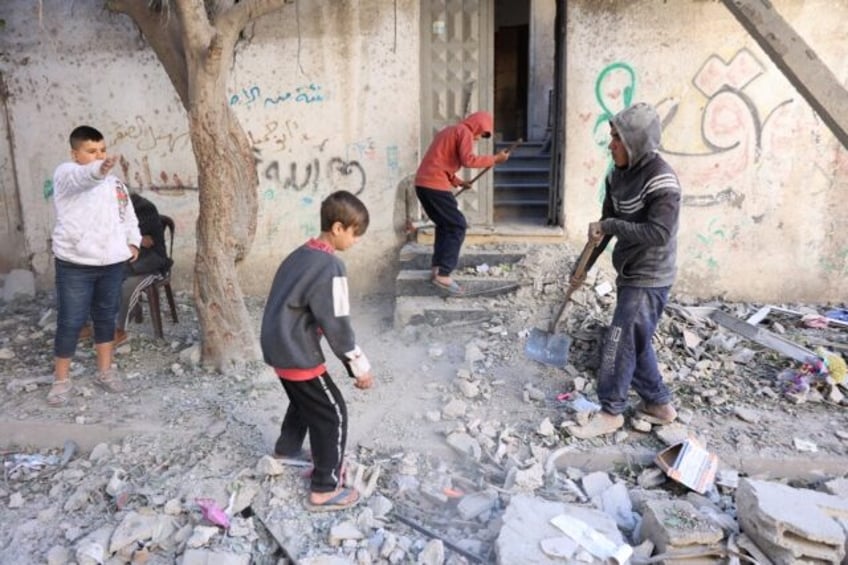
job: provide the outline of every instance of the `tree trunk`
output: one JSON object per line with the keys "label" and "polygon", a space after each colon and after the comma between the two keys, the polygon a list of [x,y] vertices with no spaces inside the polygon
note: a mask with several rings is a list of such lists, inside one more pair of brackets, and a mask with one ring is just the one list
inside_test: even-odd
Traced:
{"label": "tree trunk", "polygon": [[240,370],[245,363],[259,358],[259,352],[253,330],[253,323],[247,310],[237,274],[237,266],[251,246],[256,229],[258,206],[258,179],[251,149],[247,136],[230,109],[223,94],[217,92],[219,77],[197,73],[189,118],[192,144],[198,167],[199,205],[200,212],[197,223],[197,248],[194,285],[196,305],[203,336],[203,365],[229,374]]}

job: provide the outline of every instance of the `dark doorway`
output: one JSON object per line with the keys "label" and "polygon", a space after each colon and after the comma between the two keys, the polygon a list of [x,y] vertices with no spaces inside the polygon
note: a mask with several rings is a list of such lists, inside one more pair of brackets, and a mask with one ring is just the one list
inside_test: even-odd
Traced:
{"label": "dark doorway", "polygon": [[528,87],[529,34],[530,0],[497,0],[495,10],[494,61],[494,114],[496,130],[500,141],[526,138],[527,125]]}

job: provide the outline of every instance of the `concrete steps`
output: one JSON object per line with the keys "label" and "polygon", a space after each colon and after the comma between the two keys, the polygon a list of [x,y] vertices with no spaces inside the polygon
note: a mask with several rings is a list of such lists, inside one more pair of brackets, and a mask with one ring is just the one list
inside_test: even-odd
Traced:
{"label": "concrete steps", "polygon": [[395,327],[399,328],[408,325],[426,324],[435,326],[454,323],[473,323],[487,320],[498,313],[482,298],[491,298],[514,291],[520,286],[518,277],[510,272],[511,267],[525,256],[521,251],[507,251],[470,246],[463,248],[458,267],[452,278],[464,288],[465,294],[461,296],[451,296],[431,283],[430,264],[433,246],[419,243],[407,243],[399,253],[400,268],[395,283]]}

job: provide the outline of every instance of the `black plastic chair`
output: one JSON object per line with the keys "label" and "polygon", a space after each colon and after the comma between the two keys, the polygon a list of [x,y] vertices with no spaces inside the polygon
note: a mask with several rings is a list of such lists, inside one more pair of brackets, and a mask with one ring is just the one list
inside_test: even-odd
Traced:
{"label": "black plastic chair", "polygon": [[[160,302],[160,288],[164,288],[166,297],[170,310],[173,323],[178,323],[177,311],[170,280],[171,268],[164,273],[156,276],[154,280],[143,289],[148,302],[155,338],[164,338]],[[160,219],[169,239],[168,256],[172,258],[175,225],[173,219],[168,216],[160,215]],[[143,320],[141,302],[134,308],[135,320],[140,323]]]}

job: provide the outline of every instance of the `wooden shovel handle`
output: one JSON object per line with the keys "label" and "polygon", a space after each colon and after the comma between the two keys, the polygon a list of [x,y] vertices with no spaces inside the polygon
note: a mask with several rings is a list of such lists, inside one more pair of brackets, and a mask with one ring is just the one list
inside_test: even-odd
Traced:
{"label": "wooden shovel handle", "polygon": [[[584,247],[579,258],[577,265],[573,273],[572,277],[582,278],[585,274],[586,267],[596,245],[595,241],[589,240]],[[556,315],[553,319],[549,327],[549,333],[553,334],[563,314],[572,294],[581,285],[575,285],[569,284],[563,301]]]}

